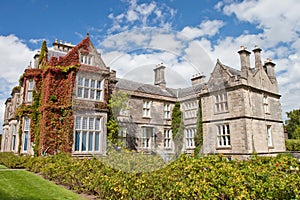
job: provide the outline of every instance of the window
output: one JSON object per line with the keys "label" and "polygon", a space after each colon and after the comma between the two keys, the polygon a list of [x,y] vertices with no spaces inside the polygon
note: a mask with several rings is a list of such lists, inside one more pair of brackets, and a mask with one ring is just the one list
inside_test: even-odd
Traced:
{"label": "window", "polygon": [[164,118],[166,119],[170,119],[171,117],[171,111],[170,104],[164,104]]}
{"label": "window", "polygon": [[198,106],[197,101],[190,101],[192,102],[187,102],[183,105],[185,105],[184,107],[185,109],[184,114],[185,118],[193,118],[197,117],[197,112]]}
{"label": "window", "polygon": [[230,147],[231,143],[230,142],[230,131],[229,124],[219,124],[221,125],[217,125],[217,141],[218,147]]}
{"label": "window", "polygon": [[153,133],[153,128],[151,127],[143,127],[142,129],[142,133],[141,142],[142,148],[151,148],[151,140]]}
{"label": "window", "polygon": [[16,138],[17,130],[17,126],[15,123],[13,126],[13,136],[12,141],[11,150],[14,151],[16,146]]}
{"label": "window", "polygon": [[268,97],[267,96],[263,96],[263,105],[264,111],[265,113],[269,113],[269,108],[268,101]]}
{"label": "window", "polygon": [[81,64],[92,65],[93,63],[93,56],[91,55],[82,55],[81,53],[80,58],[80,62]]}
{"label": "window", "polygon": [[216,113],[227,112],[228,110],[228,104],[227,97],[227,93],[221,93],[223,94],[218,94],[214,96],[215,100],[215,111]]}
{"label": "window", "polygon": [[27,152],[28,146],[29,137],[30,127],[30,118],[26,117],[24,119],[24,126],[23,133],[24,137],[23,150],[25,152]]}
{"label": "window", "polygon": [[96,152],[100,151],[100,139],[101,127],[101,118],[99,117],[75,116],[75,151],[80,152]]}
{"label": "window", "polygon": [[126,127],[122,127],[119,129],[118,136],[118,143],[122,146],[127,146],[127,138],[126,140],[127,134],[127,129]]}
{"label": "window", "polygon": [[93,79],[78,77],[77,82],[77,97],[85,99],[96,100],[102,100],[102,81]]}
{"label": "window", "polygon": [[33,97],[33,94],[34,82],[31,78],[31,81],[30,79],[26,81],[27,85],[27,89],[26,100],[27,102],[31,102]]}
{"label": "window", "polygon": [[267,132],[268,146],[271,147],[273,146],[272,137],[271,126],[267,126]]}
{"label": "window", "polygon": [[194,148],[195,148],[194,136],[195,134],[195,129],[191,128],[192,129],[186,129],[185,131],[186,147],[187,149]]}
{"label": "window", "polygon": [[144,101],[143,104],[143,117],[151,117],[150,113],[151,101]]}
{"label": "window", "polygon": [[171,129],[164,129],[164,148],[172,148],[172,133]]}

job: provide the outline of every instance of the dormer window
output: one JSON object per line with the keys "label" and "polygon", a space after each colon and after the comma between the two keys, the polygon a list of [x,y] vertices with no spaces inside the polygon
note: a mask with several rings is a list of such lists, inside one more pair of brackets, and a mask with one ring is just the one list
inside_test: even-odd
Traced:
{"label": "dormer window", "polygon": [[94,56],[90,55],[86,54],[88,55],[82,54],[80,56],[80,63],[83,64],[88,65],[92,65],[93,63],[93,57]]}

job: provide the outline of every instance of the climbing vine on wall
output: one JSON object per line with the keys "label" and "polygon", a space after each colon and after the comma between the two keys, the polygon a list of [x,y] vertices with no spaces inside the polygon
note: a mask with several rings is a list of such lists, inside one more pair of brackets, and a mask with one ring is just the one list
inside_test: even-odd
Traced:
{"label": "climbing vine on wall", "polygon": [[24,79],[34,79],[35,89],[33,92],[33,101],[29,104],[23,104],[17,111],[16,115],[21,119],[25,116],[29,116],[31,120],[30,127],[30,140],[33,144],[34,154],[37,155],[54,154],[61,151],[66,152],[72,152],[73,132],[73,128],[72,97],[73,88],[75,84],[76,72],[79,65],[72,65],[70,66],[59,66],[55,67],[51,66],[44,66],[43,69],[27,69],[25,72]]}

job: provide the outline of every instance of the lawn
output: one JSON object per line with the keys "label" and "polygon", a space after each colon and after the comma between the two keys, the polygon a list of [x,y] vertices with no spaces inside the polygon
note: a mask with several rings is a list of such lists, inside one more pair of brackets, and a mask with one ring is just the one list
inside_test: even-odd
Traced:
{"label": "lawn", "polygon": [[44,199],[53,200],[62,200],[73,199],[77,200],[84,199],[79,195],[74,193],[60,186],[54,184],[36,175],[26,171],[22,170],[3,170],[3,166],[1,166],[0,173],[0,200],[11,200],[15,199],[21,200],[19,199],[26,200],[40,200]]}
{"label": "lawn", "polygon": [[0,169],[7,169],[7,167],[3,165],[0,164]]}

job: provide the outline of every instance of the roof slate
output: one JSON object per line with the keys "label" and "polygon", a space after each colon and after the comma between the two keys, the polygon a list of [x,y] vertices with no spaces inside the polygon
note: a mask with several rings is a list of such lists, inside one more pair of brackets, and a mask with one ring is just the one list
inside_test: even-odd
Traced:
{"label": "roof slate", "polygon": [[190,87],[177,89],[169,88],[163,89],[158,86],[137,82],[130,80],[120,78],[116,79],[118,80],[116,87],[118,89],[122,89],[130,91],[134,91],[143,92],[149,94],[159,95],[161,96],[172,97],[176,98],[179,97],[183,97],[197,93],[201,91],[201,89],[206,85],[204,84],[197,84]]}

